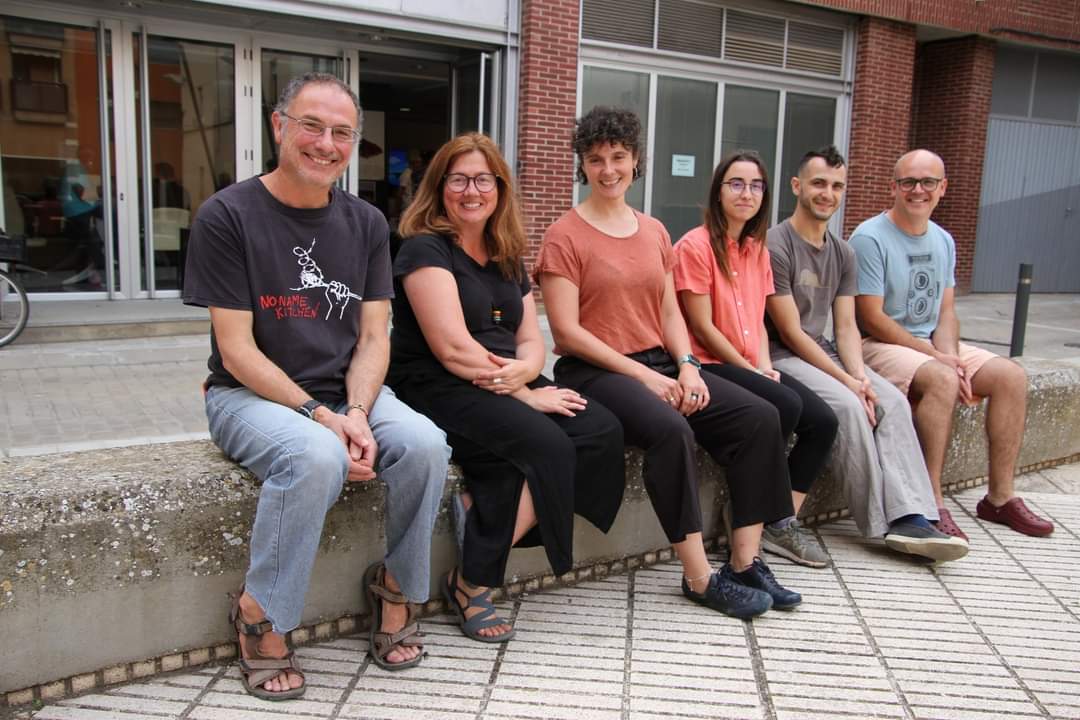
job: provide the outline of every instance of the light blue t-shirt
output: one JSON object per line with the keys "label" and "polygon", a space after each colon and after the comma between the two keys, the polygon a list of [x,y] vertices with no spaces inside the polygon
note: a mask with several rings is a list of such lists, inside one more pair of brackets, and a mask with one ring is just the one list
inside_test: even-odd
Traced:
{"label": "light blue t-shirt", "polygon": [[951,235],[932,220],[923,236],[913,236],[901,231],[889,218],[885,212],[862,222],[850,237],[850,243],[856,252],[859,294],[882,296],[886,314],[916,337],[929,338],[938,325],[943,290],[955,286],[955,244]]}

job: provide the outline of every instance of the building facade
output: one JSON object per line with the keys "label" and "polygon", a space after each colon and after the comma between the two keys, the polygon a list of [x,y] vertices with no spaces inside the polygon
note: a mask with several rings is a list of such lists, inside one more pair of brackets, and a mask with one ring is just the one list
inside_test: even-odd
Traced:
{"label": "building facade", "polygon": [[407,197],[402,178],[422,167],[424,156],[457,131],[479,129],[495,136],[516,169],[534,252],[545,228],[588,191],[575,184],[570,140],[574,117],[598,103],[637,110],[646,128],[647,170],[630,195],[633,204],[663,221],[675,239],[698,222],[711,171],[722,154],[740,147],[761,152],[775,183],[774,222],[793,211],[785,181],[806,149],[833,142],[848,154],[850,190],[836,228],[845,232],[886,206],[894,158],[913,146],[929,147],[946,159],[950,187],[935,216],[958,240],[958,279],[962,290],[1012,290],[1018,262],[1035,262],[1036,290],[1080,292],[1080,3],[1070,0],[1019,3],[850,0],[377,0],[128,0],[10,1],[0,11],[0,213],[7,231],[27,235],[33,268],[22,278],[38,299],[178,297],[190,217],[215,190],[273,167],[275,160],[268,115],[287,78],[312,68],[337,74],[357,89],[365,109],[364,136],[342,185],[377,204],[393,223]]}

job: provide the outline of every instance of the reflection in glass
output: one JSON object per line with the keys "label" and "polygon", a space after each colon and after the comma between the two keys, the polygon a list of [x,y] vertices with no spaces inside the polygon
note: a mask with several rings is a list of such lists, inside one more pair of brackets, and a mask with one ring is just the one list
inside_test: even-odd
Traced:
{"label": "reflection in glass", "polygon": [[[584,70],[581,110],[582,116],[597,105],[629,109],[636,113],[641,123],[642,129],[640,142],[643,149],[647,146],[648,130],[648,106],[649,78],[647,74],[605,69],[586,66]],[[626,195],[627,202],[639,210],[644,210],[645,181],[642,177],[632,185]],[[583,201],[591,193],[588,185],[580,185],[579,200]]]}
{"label": "reflection in glass", "polygon": [[775,179],[771,177],[775,164],[779,91],[728,85],[725,88],[721,152],[722,157],[737,150],[753,150],[759,153],[770,175],[769,181],[776,187]]}
{"label": "reflection in glass", "polygon": [[103,237],[102,168],[98,65],[98,38],[96,30],[33,20],[0,16],[0,84],[10,88],[10,103],[0,104],[0,184],[3,194],[3,227],[11,234],[26,234],[30,266],[42,272],[20,270],[19,279],[30,292],[105,291],[105,267]]}
{"label": "reflection in glass", "polygon": [[270,172],[277,167],[277,147],[274,140],[271,116],[280,94],[291,79],[309,72],[321,72],[341,77],[341,63],[338,58],[264,49],[261,53],[261,82],[262,86],[261,103],[261,136],[263,167],[261,172]]}
{"label": "reflection in glass", "polygon": [[778,223],[794,213],[796,198],[788,189],[790,178],[795,174],[799,160],[808,152],[833,143],[834,135],[836,102],[834,98],[796,94],[789,92],[786,98],[782,166],[781,175],[773,184],[776,191],[773,196],[778,202]]}
{"label": "reflection in glass", "polygon": [[655,154],[652,165],[653,181],[652,214],[665,225],[674,242],[687,232],[702,223],[702,208],[706,202],[711,177],[715,135],[716,83],[660,76],[657,96]]}
{"label": "reflection in glass", "polygon": [[[175,290],[181,288],[190,219],[210,195],[235,180],[235,87],[234,54],[232,46],[150,36],[147,50],[150,130],[151,203],[153,223],[153,262],[155,290]],[[139,144],[140,226],[144,225],[143,147],[142,133],[146,131],[139,123]],[[140,35],[133,36],[138,94],[142,89]],[[143,289],[148,288],[144,240],[140,245]],[[145,239],[145,226],[139,234]],[[138,97],[139,108],[144,98]]]}

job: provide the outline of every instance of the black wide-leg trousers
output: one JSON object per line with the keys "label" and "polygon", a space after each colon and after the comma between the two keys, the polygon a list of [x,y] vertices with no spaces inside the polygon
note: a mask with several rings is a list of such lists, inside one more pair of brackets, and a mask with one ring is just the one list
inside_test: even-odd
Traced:
{"label": "black wide-leg trousers", "polygon": [[[685,541],[687,535],[703,530],[695,455],[696,442],[719,464],[724,466],[733,509],[733,527],[777,520],[793,514],[790,486],[778,413],[770,403],[729,381],[707,373],[701,374],[710,391],[710,405],[686,418],[633,378],[596,367],[577,358],[563,357],[555,366],[556,381],[600,402],[621,421],[626,443],[645,450],[644,482],[655,511],[670,543]],[[677,377],[677,369],[666,351],[659,349],[633,354],[632,358],[668,376]]]}

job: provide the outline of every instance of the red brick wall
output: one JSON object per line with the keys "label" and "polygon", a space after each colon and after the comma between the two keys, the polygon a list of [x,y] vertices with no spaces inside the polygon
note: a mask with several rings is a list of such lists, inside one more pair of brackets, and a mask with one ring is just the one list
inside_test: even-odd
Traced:
{"label": "red brick wall", "polygon": [[870,17],[860,18],[857,30],[855,73],[848,164],[849,169],[844,228],[845,238],[863,220],[886,209],[890,205],[889,182],[895,160],[909,148],[910,122],[912,106],[912,89],[916,47],[914,26],[902,23]]}
{"label": "red brick wall", "polygon": [[[1022,42],[1077,50],[1080,39],[1080,3],[1075,0],[957,0],[800,0],[805,3],[860,14],[881,17],[910,23],[954,30],[964,33],[979,33],[1002,39],[1012,39]],[[1055,41],[1049,38],[1058,38],[1074,42]]]}
{"label": "red brick wall", "polygon": [[945,162],[949,183],[946,194],[935,212],[934,219],[953,235],[957,248],[957,282],[961,291],[970,289],[972,275],[988,117],[990,110],[995,52],[995,41],[970,36],[925,44],[919,47],[916,63],[914,122],[912,146],[927,148],[941,155]]}
{"label": "red brick wall", "polygon": [[579,17],[580,0],[524,0],[522,7],[522,39],[517,177],[527,223],[530,248],[527,264],[531,266],[545,229],[572,206],[574,163],[571,142],[576,103]]}

